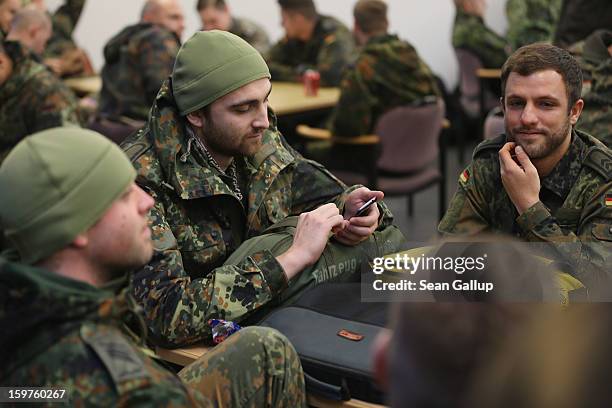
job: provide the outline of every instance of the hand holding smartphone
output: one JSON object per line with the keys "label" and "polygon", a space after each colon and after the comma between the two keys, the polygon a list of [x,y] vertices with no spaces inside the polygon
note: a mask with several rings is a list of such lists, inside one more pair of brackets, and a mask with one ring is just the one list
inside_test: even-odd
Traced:
{"label": "hand holding smartphone", "polygon": [[368,210],[376,201],[376,197],[373,197],[361,206],[357,211],[354,216],[355,217],[360,217],[366,214]]}

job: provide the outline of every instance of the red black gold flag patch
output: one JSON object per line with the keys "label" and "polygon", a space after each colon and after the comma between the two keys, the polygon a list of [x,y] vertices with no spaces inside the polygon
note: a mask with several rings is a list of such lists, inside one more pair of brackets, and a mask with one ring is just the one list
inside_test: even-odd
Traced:
{"label": "red black gold flag patch", "polygon": [[605,199],[605,203],[606,207],[612,207],[612,194],[606,194]]}
{"label": "red black gold flag patch", "polygon": [[467,182],[469,179],[470,175],[468,170],[467,169],[462,172],[459,178],[462,183],[467,183]]}

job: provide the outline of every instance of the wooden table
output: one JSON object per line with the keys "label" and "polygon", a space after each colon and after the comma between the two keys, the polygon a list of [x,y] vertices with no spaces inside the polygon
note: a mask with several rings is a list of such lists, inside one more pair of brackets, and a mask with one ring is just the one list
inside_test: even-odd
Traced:
{"label": "wooden table", "polygon": [[476,70],[476,74],[478,78],[485,79],[500,79],[501,77],[501,69],[488,69],[482,68]]}
{"label": "wooden table", "polygon": [[102,87],[102,82],[101,77],[97,76],[92,76],[88,77],[69,78],[64,80],[65,84],[78,95],[81,96],[89,95],[98,93]]}
{"label": "wooden table", "polygon": [[[306,96],[304,93],[304,86],[300,83],[278,82],[273,82],[272,91],[269,99],[270,105],[279,116],[329,108],[333,107],[338,101],[341,91],[337,88],[320,88],[317,96]],[[102,80],[98,75],[89,77],[71,78],[64,80],[64,83],[78,95],[81,96],[98,93],[101,89],[102,85]]]}
{"label": "wooden table", "polygon": [[304,88],[301,83],[279,82],[273,82],[271,95],[269,96],[270,105],[278,116],[300,113],[317,110],[330,108],[336,105],[340,96],[340,92],[339,88],[334,88],[324,87],[320,88],[317,96],[306,96],[304,92]]}
{"label": "wooden table", "polygon": [[[188,347],[170,350],[158,347],[155,351],[158,357],[164,360],[181,366],[185,366],[195,361],[212,348],[202,345],[194,345]],[[374,404],[354,399],[347,401],[338,401],[328,400],[317,396],[309,395],[307,397],[309,406],[321,408],[384,408],[384,406],[378,404]]]}

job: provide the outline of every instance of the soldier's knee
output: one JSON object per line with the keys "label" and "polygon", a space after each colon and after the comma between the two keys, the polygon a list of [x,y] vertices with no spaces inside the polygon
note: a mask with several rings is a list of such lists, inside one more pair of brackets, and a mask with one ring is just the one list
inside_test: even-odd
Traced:
{"label": "soldier's knee", "polygon": [[285,365],[288,362],[299,361],[299,358],[293,346],[287,338],[277,330],[265,327],[248,327],[242,329],[240,332],[245,342],[251,345],[255,345],[259,349],[267,355],[272,355],[285,361]]}
{"label": "soldier's knee", "polygon": [[259,344],[266,348],[270,348],[289,347],[293,350],[293,347],[287,338],[277,330],[272,328],[252,326],[244,328],[240,331],[241,335],[250,342],[254,342]]}

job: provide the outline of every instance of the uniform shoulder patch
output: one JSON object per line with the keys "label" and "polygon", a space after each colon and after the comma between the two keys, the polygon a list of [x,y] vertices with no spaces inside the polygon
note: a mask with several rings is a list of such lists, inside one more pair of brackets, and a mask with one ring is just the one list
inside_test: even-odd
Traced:
{"label": "uniform shoulder patch", "polygon": [[506,142],[506,136],[503,134],[492,139],[486,140],[480,143],[474,150],[473,155],[473,159],[480,153],[487,150],[493,149],[498,150],[502,148]]}
{"label": "uniform shoulder patch", "polygon": [[609,193],[605,195],[604,203],[607,209],[608,208],[612,208],[612,193]]}
{"label": "uniform shoulder patch", "polygon": [[131,162],[135,162],[141,156],[151,148],[151,145],[142,141],[120,146],[128,157]]}
{"label": "uniform shoulder patch", "polygon": [[592,146],[587,152],[584,164],[594,170],[603,177],[605,181],[610,181],[612,176],[612,154],[609,149],[598,146]]}
{"label": "uniform shoulder patch", "polygon": [[148,384],[150,377],[142,357],[137,354],[136,350],[120,332],[111,328],[107,329],[103,328],[99,325],[95,326],[86,324],[81,327],[80,334],[84,342],[91,347],[94,352],[100,359],[115,383],[119,392],[121,393],[123,383],[134,380],[144,380]]}
{"label": "uniform shoulder patch", "polygon": [[469,180],[470,176],[470,172],[469,169],[465,169],[460,175],[459,177],[459,181],[463,184],[466,184]]}

